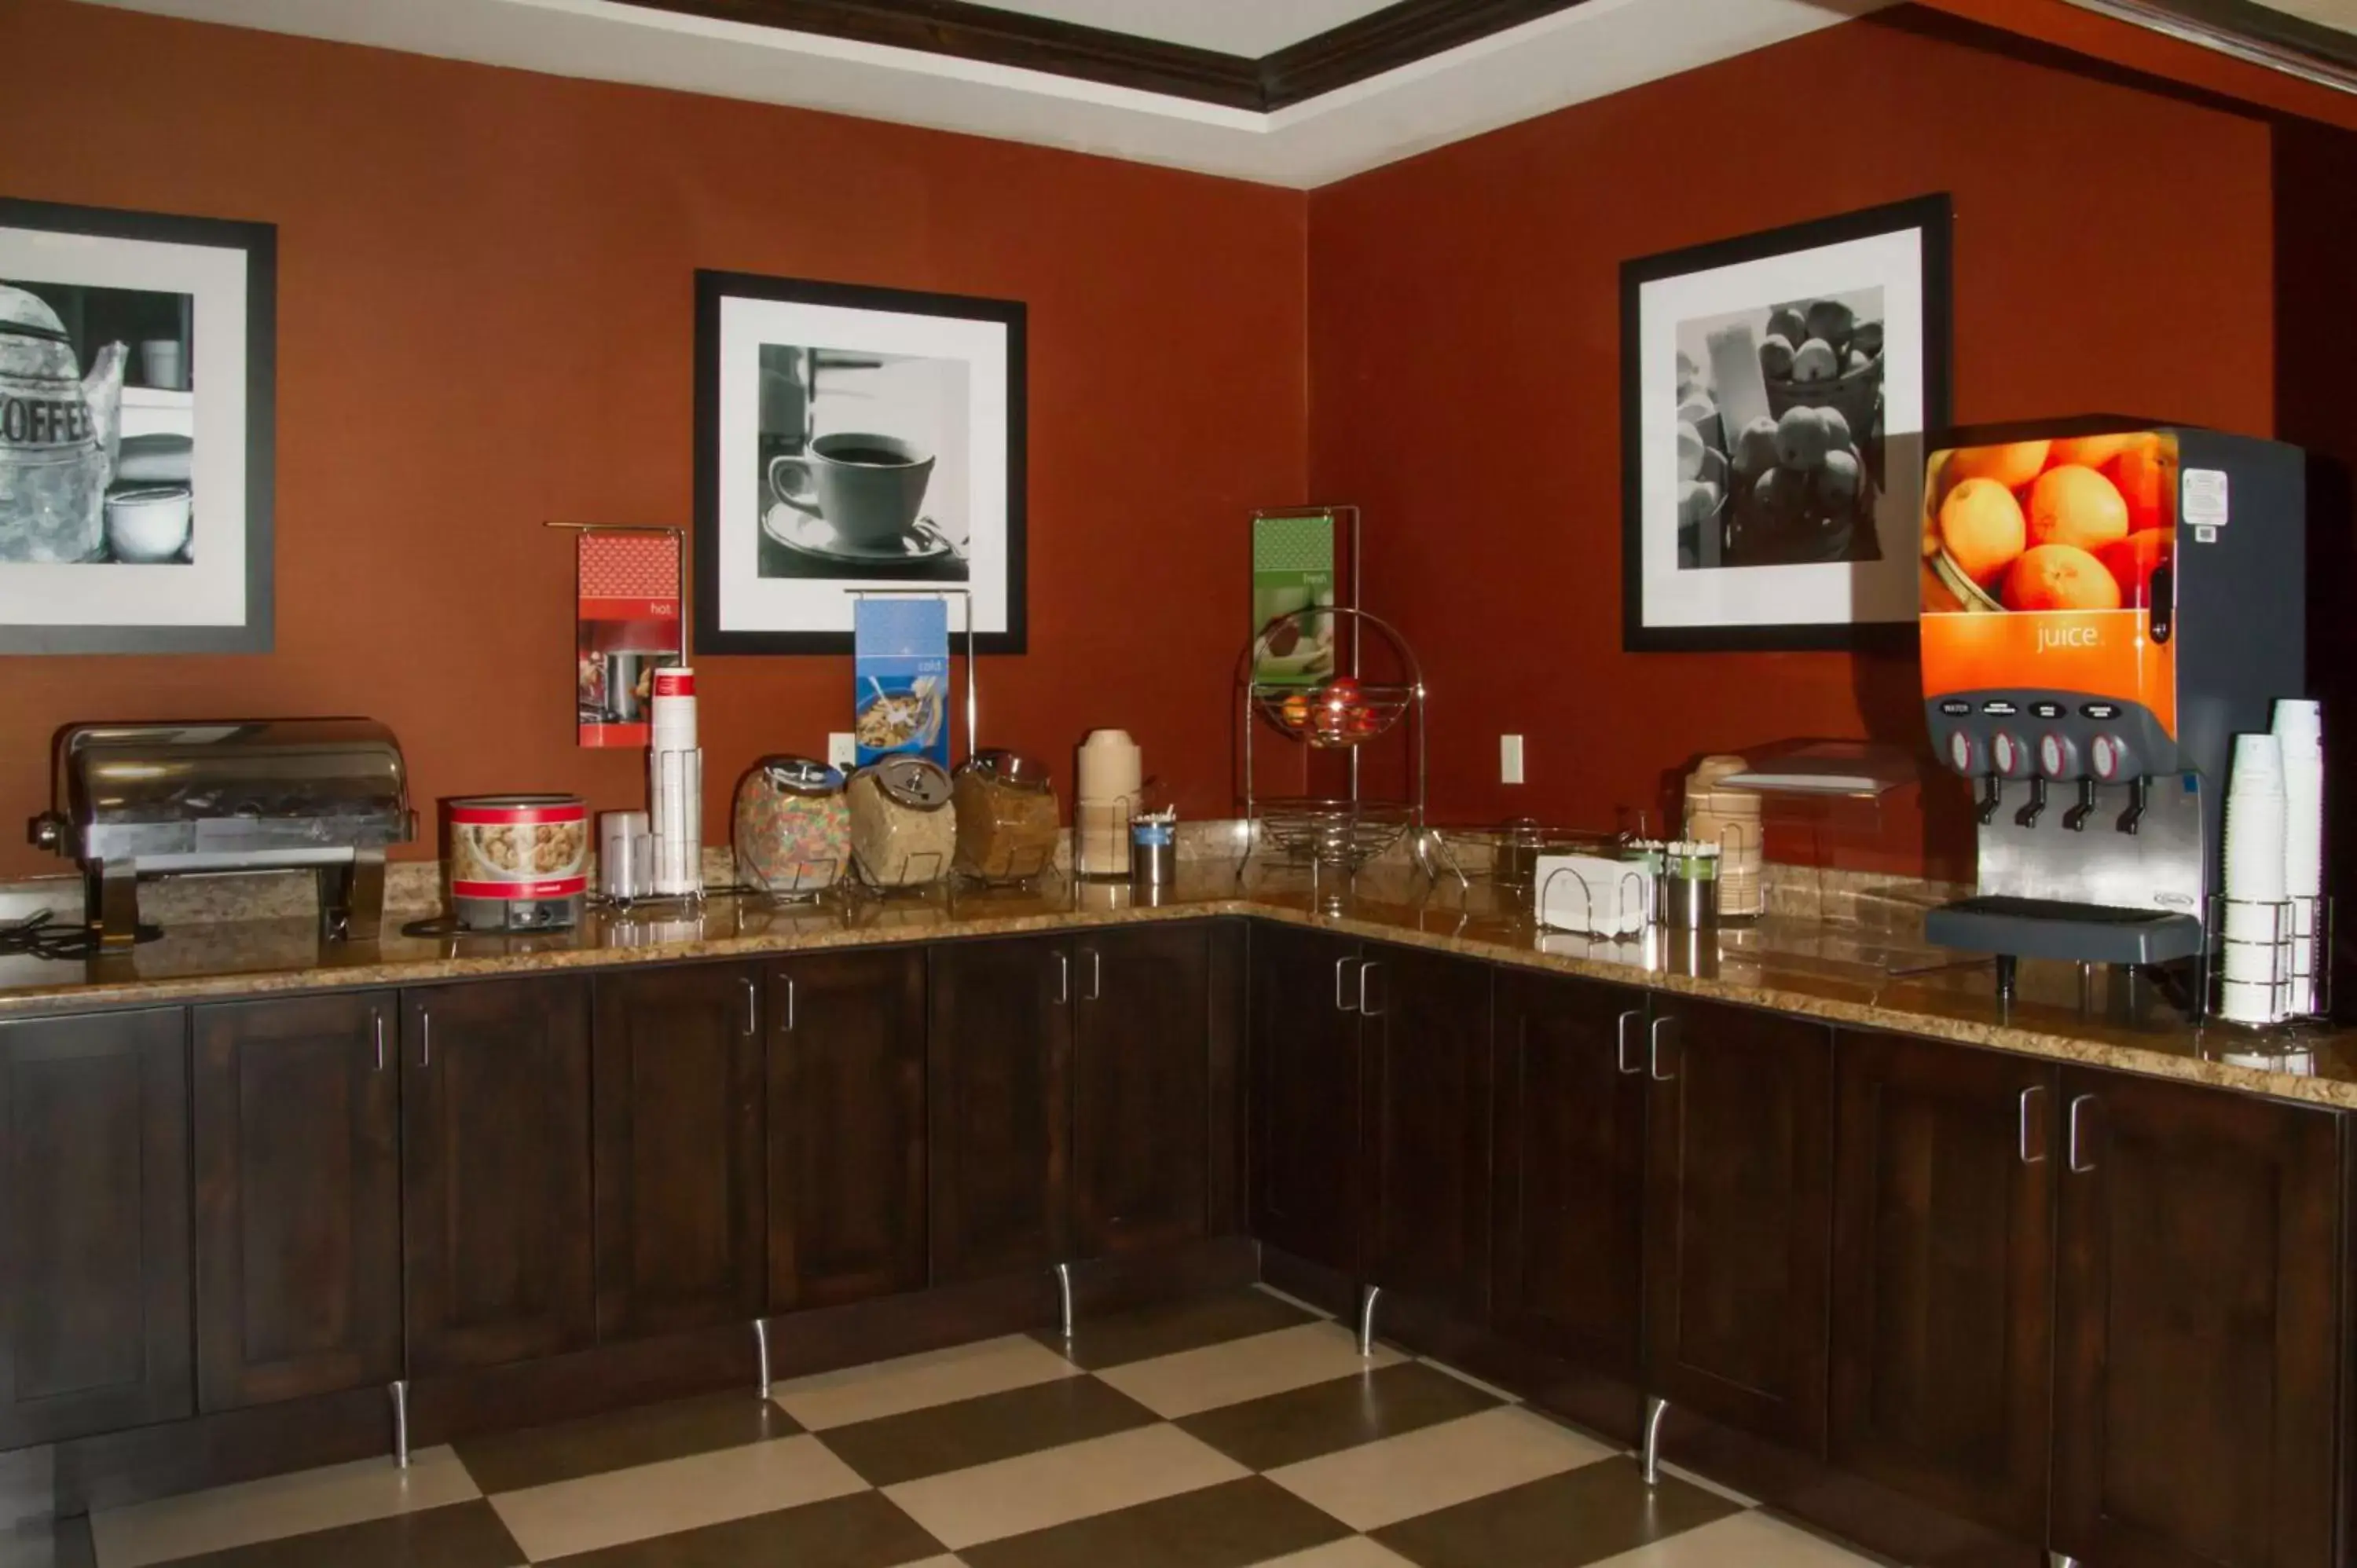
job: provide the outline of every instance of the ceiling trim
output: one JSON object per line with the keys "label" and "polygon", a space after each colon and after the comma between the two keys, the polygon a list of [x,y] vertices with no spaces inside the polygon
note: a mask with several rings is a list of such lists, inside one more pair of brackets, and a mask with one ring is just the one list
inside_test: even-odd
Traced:
{"label": "ceiling trim", "polygon": [[2079,6],[2345,92],[2357,93],[2357,36],[2247,0],[2072,0]]}
{"label": "ceiling trim", "polygon": [[1584,3],[1580,0],[1404,0],[1256,59],[958,0],[629,0],[651,9],[959,58],[1260,113],[1285,108]]}

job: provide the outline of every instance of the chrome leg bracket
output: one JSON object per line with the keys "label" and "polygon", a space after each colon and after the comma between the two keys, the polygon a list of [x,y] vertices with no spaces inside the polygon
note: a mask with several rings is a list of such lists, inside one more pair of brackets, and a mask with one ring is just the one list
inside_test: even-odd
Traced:
{"label": "chrome leg bracket", "polygon": [[1660,1478],[1660,1435],[1663,1420],[1669,1408],[1667,1400],[1648,1396],[1645,1402],[1641,1448],[1640,1454],[1641,1480],[1648,1487],[1657,1486]]}
{"label": "chrome leg bracket", "polygon": [[773,1382],[768,1325],[765,1318],[757,1318],[751,1323],[756,1339],[758,1385],[759,1397],[765,1401],[770,1397]]}
{"label": "chrome leg bracket", "polygon": [[2060,1552],[2050,1551],[2048,1554],[2050,1568],[2080,1568],[2079,1561],[2069,1554]]}
{"label": "chrome leg bracket", "polygon": [[1377,1304],[1382,1293],[1381,1286],[1365,1285],[1361,1291],[1357,1335],[1358,1352],[1362,1359],[1371,1358],[1374,1346],[1374,1325]]}
{"label": "chrome leg bracket", "polygon": [[1074,1337],[1075,1320],[1071,1272],[1071,1264],[1060,1262],[1053,1267],[1059,1291],[1061,1337],[1069,1342]]}
{"label": "chrome leg bracket", "polygon": [[397,1468],[407,1470],[410,1465],[407,1400],[408,1386],[406,1380],[397,1380],[388,1385],[393,1425],[393,1452]]}

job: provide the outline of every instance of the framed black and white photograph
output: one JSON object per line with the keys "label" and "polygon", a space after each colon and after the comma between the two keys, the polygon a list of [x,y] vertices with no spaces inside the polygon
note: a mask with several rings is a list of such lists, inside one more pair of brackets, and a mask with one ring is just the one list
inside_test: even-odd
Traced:
{"label": "framed black and white photograph", "polygon": [[273,647],[275,228],[264,224],[0,199],[0,653],[264,652]]}
{"label": "framed black and white photograph", "polygon": [[1949,423],[1950,199],[1943,194],[1631,261],[1622,265],[1623,646],[1629,651],[1843,649],[1900,644],[1913,638],[1926,435]]}
{"label": "framed black and white photograph", "polygon": [[855,591],[935,585],[965,590],[980,652],[1023,652],[1025,644],[1026,315],[1022,303],[700,270],[696,275],[696,468],[694,644],[698,653],[849,652]]}

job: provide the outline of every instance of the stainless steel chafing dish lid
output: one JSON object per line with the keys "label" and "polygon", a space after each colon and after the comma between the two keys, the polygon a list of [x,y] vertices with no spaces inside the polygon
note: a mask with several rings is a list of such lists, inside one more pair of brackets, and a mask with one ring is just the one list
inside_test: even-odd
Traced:
{"label": "stainless steel chafing dish lid", "polygon": [[414,836],[404,761],[393,734],[373,720],[345,717],[152,724],[87,724],[66,726],[55,738],[52,810],[32,820],[32,843],[85,862],[153,861],[171,856],[241,857],[290,864],[324,858],[320,852],[381,851]]}

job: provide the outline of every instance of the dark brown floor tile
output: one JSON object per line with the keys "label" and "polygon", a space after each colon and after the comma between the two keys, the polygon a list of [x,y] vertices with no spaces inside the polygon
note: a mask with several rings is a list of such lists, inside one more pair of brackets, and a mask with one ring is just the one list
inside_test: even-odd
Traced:
{"label": "dark brown floor tile", "polygon": [[1252,1469],[1264,1471],[1480,1412],[1501,1403],[1496,1398],[1430,1367],[1410,1361],[1203,1412],[1176,1423],[1189,1433]]}
{"label": "dark brown floor tile", "polygon": [[475,1500],[171,1561],[169,1568],[516,1568],[528,1561],[487,1502]]}
{"label": "dark brown floor tile", "polygon": [[1259,1291],[1247,1290],[1165,1303],[1098,1319],[1082,1318],[1070,1343],[1050,1330],[1036,1336],[1044,1343],[1069,1355],[1075,1363],[1092,1371],[1317,1321],[1314,1316]]}
{"label": "dark brown floor tile", "polygon": [[1338,1521],[1263,1477],[1253,1477],[960,1551],[959,1556],[972,1568],[1242,1568],[1346,1537],[1352,1532]]}
{"label": "dark brown floor tile", "polygon": [[508,1433],[463,1438],[453,1444],[457,1455],[483,1494],[490,1495],[794,1434],[802,1429],[781,1409],[748,1390],[627,1410],[577,1421]]}
{"label": "dark brown floor tile", "polygon": [[880,1493],[866,1492],[562,1558],[563,1568],[888,1568],[942,1555],[941,1544]]}
{"label": "dark brown floor tile", "polygon": [[1616,1457],[1371,1531],[1377,1541],[1426,1568],[1572,1568],[1610,1557],[1741,1511],[1720,1496],[1664,1475],[1656,1487],[1647,1487],[1633,1459]]}
{"label": "dark brown floor tile", "polygon": [[821,1441],[873,1486],[884,1487],[1155,1423],[1155,1413],[1092,1377],[1078,1376],[831,1429],[820,1434]]}

